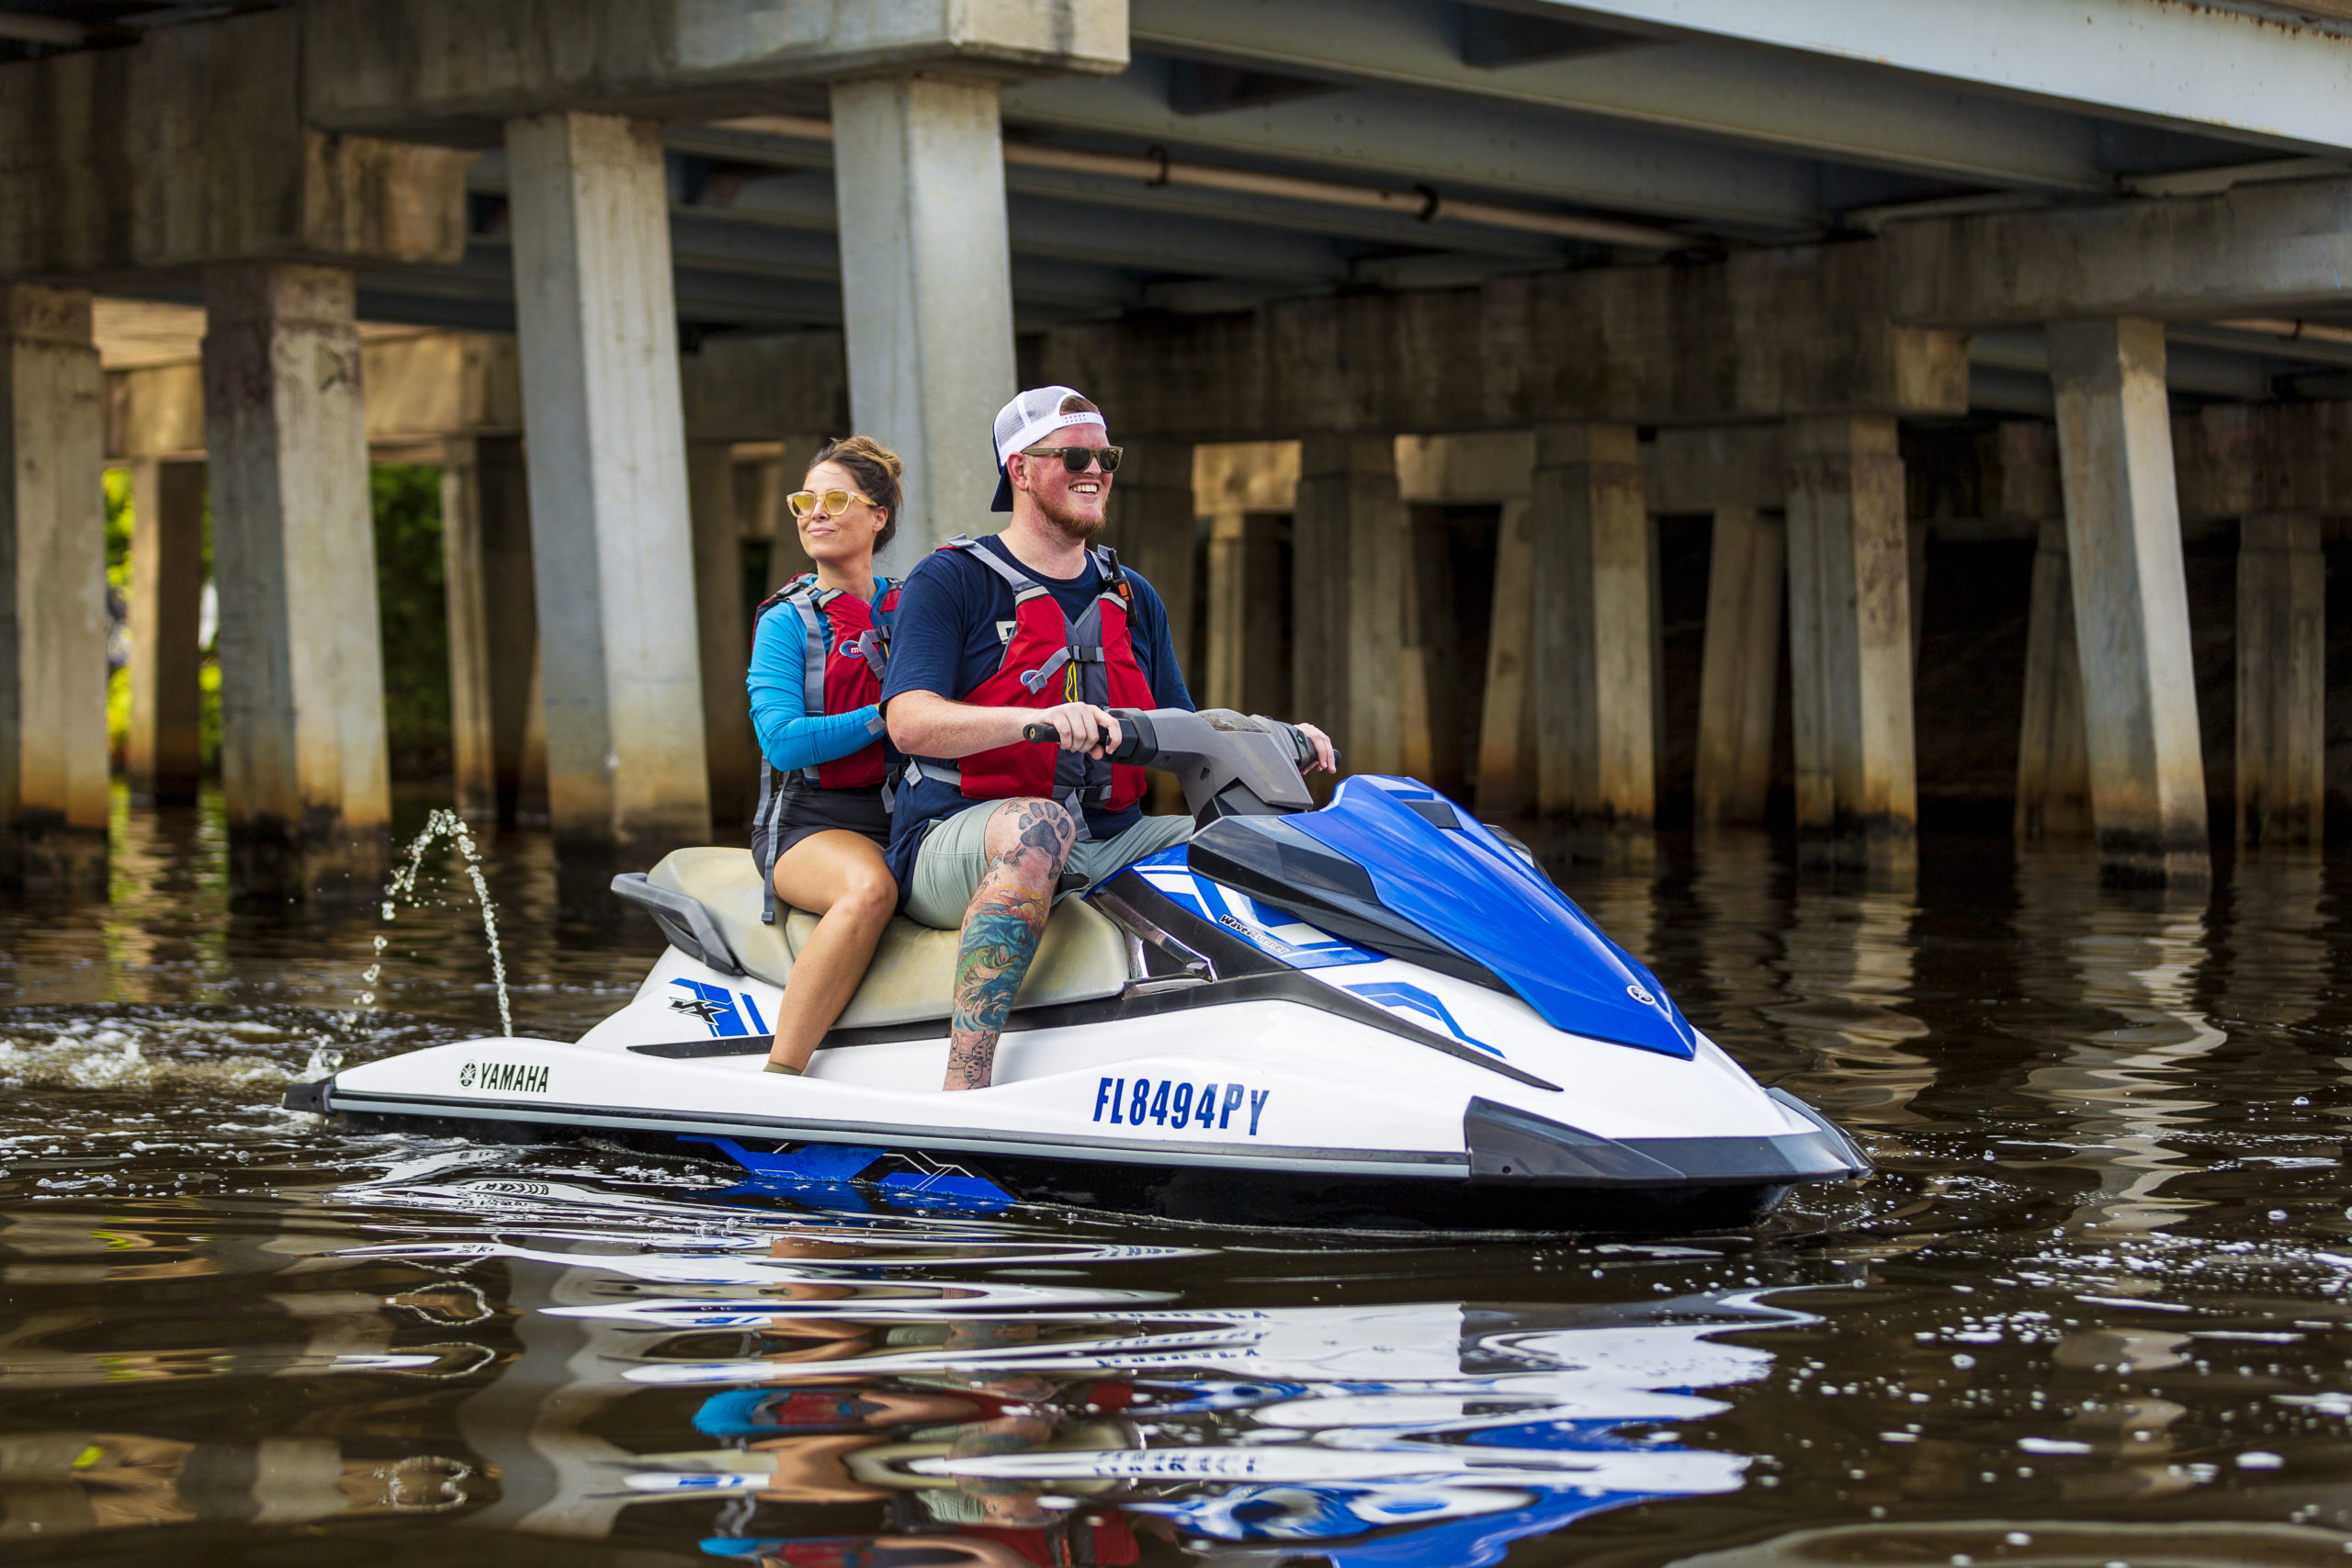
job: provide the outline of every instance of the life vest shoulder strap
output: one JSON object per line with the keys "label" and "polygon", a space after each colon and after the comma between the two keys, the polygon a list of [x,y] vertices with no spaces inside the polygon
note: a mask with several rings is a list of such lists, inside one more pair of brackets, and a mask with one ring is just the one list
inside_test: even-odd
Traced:
{"label": "life vest shoulder strap", "polygon": [[[784,586],[760,607],[759,615],[775,607],[788,607],[801,623],[803,637],[803,712],[812,716],[824,713],[824,661],[829,641],[830,624],[821,613],[822,600],[813,574],[802,574]],[[815,783],[814,769],[803,771],[810,783]]]}
{"label": "life vest shoulder strap", "polygon": [[1097,600],[1108,600],[1120,605],[1131,624],[1135,618],[1136,601],[1131,582],[1119,562],[1115,551],[1108,547],[1093,547],[1088,551],[1104,582]]}
{"label": "life vest shoulder strap", "polygon": [[803,574],[788,581],[760,601],[753,608],[752,618],[755,626],[761,618],[785,603],[797,592],[812,584],[814,581],[812,574]]}
{"label": "life vest shoulder strap", "polygon": [[1110,586],[1124,598],[1132,600],[1132,587],[1114,549],[1107,546],[1089,547],[1088,552],[1098,571]]}
{"label": "life vest shoulder strap", "polygon": [[993,550],[985,548],[967,536],[957,536],[940,547],[963,551],[995,573],[1012,589],[1017,611],[1020,605],[1039,596],[1049,596],[1050,591],[1018,566]]}

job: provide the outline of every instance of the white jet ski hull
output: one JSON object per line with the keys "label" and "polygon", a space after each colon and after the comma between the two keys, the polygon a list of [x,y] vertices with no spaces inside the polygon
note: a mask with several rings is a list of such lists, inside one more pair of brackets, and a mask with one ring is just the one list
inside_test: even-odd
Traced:
{"label": "white jet ski hull", "polygon": [[1250,1224],[1677,1230],[1742,1224],[1766,1213],[1793,1183],[1861,1177],[1870,1163],[1835,1126],[1791,1095],[1764,1089],[1686,1020],[1654,976],[1544,877],[1522,847],[1414,780],[1354,775],[1317,809],[1295,766],[1312,748],[1288,728],[1231,713],[1121,712],[1136,761],[1178,771],[1200,825],[1189,842],[1119,872],[1054,913],[998,1048],[991,1089],[942,1093],[955,938],[897,922],[859,991],[801,1077],[761,1071],[789,970],[810,918],[763,920],[763,880],[744,852],[683,849],[615,890],[650,911],[672,944],[627,1006],[575,1043],[498,1038],[435,1047],[351,1068],[288,1093],[291,1107],[413,1126],[456,1123],[516,1135],[589,1134],[734,1158],[758,1180],[831,1202],[987,1205],[1045,1201]]}
{"label": "white jet ski hull", "polygon": [[[800,1078],[762,1072],[782,988],[745,975],[727,975],[673,947],[657,962],[630,1003],[577,1042],[492,1038],[437,1046],[346,1069],[288,1098],[297,1107],[419,1128],[453,1126],[510,1137],[595,1136],[738,1160],[758,1181],[821,1200],[974,1208],[1035,1201],[1236,1224],[1552,1230],[1684,1230],[1747,1224],[1769,1210],[1793,1182],[1858,1177],[1868,1164],[1833,1126],[1791,1097],[1770,1094],[1703,1036],[1687,1061],[1554,1029],[1519,998],[1394,958],[1201,980],[1140,973],[1119,997],[1016,1013],[998,1051],[995,1088],[954,1095],[938,1091],[947,1055],[944,1021],[834,1033]],[[1228,894],[1227,903],[1261,918],[1272,912]],[[1165,905],[1151,912],[1172,926],[1182,916]],[[1129,877],[1111,886],[1140,903]]]}

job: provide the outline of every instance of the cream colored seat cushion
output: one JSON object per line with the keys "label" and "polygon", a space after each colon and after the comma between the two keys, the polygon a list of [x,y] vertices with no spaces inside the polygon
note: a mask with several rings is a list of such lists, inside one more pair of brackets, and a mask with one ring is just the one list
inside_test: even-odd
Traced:
{"label": "cream colored seat cushion", "polygon": [[[776,926],[762,921],[763,888],[755,863],[747,850],[692,847],[673,852],[647,875],[652,886],[696,898],[704,905],[748,974],[776,986],[785,985],[796,956],[816,929],[815,915],[780,908]],[[867,974],[836,1026],[858,1028],[948,1018],[959,932],[933,930],[896,916],[887,930]],[[1070,897],[1057,905],[1015,1006],[1023,1008],[1093,999],[1118,994],[1130,979],[1126,944],[1117,927],[1089,906]]]}

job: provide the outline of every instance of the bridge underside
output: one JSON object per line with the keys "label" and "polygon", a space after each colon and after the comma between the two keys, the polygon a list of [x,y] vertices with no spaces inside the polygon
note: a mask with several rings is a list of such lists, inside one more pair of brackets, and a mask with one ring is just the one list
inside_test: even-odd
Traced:
{"label": "bridge underside", "polygon": [[[746,559],[779,575],[796,556],[776,500],[820,437],[858,428],[909,458],[900,558],[988,521],[978,433],[1014,385],[1066,380],[1102,402],[1136,457],[1117,480],[1113,539],[1170,601],[1203,699],[1292,710],[1334,729],[1354,767],[1430,775],[1597,854],[1641,856],[1662,814],[1726,826],[1792,811],[1813,859],[1904,875],[1938,719],[1916,669],[1929,552],[2008,541],[2030,602],[2013,801],[2020,835],[2094,838],[2115,875],[2190,881],[2206,874],[2210,801],[2227,796],[2247,841],[2314,842],[2326,823],[2324,549],[2352,504],[2339,431],[2352,400],[2352,132],[2341,121],[2352,31],[2329,5],[1797,0],[1760,9],[1736,0],[1031,0],[973,31],[919,1],[707,7],[690,36],[662,8],[585,5],[559,49],[526,0],[320,0],[215,15],[62,1],[0,15],[0,252],[12,483],[0,496],[0,879],[88,885],[104,863],[102,466],[135,473],[130,774],[144,798],[193,788],[197,611],[207,494],[220,598],[223,776],[242,888],[293,896],[369,884],[390,809],[366,504],[368,453],[442,466],[458,789],[469,810],[545,810],[571,865],[636,862],[738,818],[755,754],[741,703]],[[2199,715],[2187,557],[2235,537],[2233,745],[2212,756]],[[1663,604],[1704,601],[1702,654],[1670,660]]]}

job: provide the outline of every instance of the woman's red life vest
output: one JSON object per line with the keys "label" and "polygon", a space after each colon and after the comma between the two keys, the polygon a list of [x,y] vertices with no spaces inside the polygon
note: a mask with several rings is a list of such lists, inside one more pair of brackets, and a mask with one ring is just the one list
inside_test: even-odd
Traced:
{"label": "woman's red life vest", "polygon": [[[811,716],[850,713],[879,701],[888,657],[887,625],[876,624],[876,612],[886,619],[898,605],[899,585],[881,579],[872,605],[847,592],[819,589],[812,574],[801,575],[759,604],[752,620],[754,641],[760,623],[772,612],[789,609],[801,625],[804,648],[804,711]],[[760,762],[760,795],[752,828],[752,849],[762,874],[764,894],[763,919],[772,924],[775,916],[773,874],[786,788],[763,752]],[[881,790],[888,806],[886,742],[880,737],[850,755],[799,771],[800,780],[811,788]]]}
{"label": "woman's red life vest", "polygon": [[[897,609],[899,586],[882,579],[872,604],[847,592],[818,588],[814,576],[804,573],[762,603],[753,615],[753,633],[769,611],[788,606],[802,624],[804,646],[804,708],[811,716],[845,714],[879,702],[888,658],[887,627],[876,622],[876,610],[886,618]],[[813,786],[828,788],[873,788],[885,781],[885,743],[879,739],[852,754],[801,771],[803,781]]]}
{"label": "woman's red life vest", "polygon": [[[959,536],[942,547],[962,549],[1001,577],[1014,592],[1014,621],[998,669],[958,700],[972,705],[1046,709],[1080,700],[1099,705],[1149,708],[1154,701],[1150,685],[1136,661],[1132,638],[1134,593],[1112,550],[1097,547],[1087,551],[1102,584],[1082,616],[1070,621],[1051,591],[1000,554]],[[910,770],[933,778],[957,778],[966,799],[982,800],[1033,796],[1053,798],[1069,807],[1118,810],[1136,804],[1148,785],[1145,769],[1114,765],[1044,744],[1019,742],[949,761],[919,761]]]}

